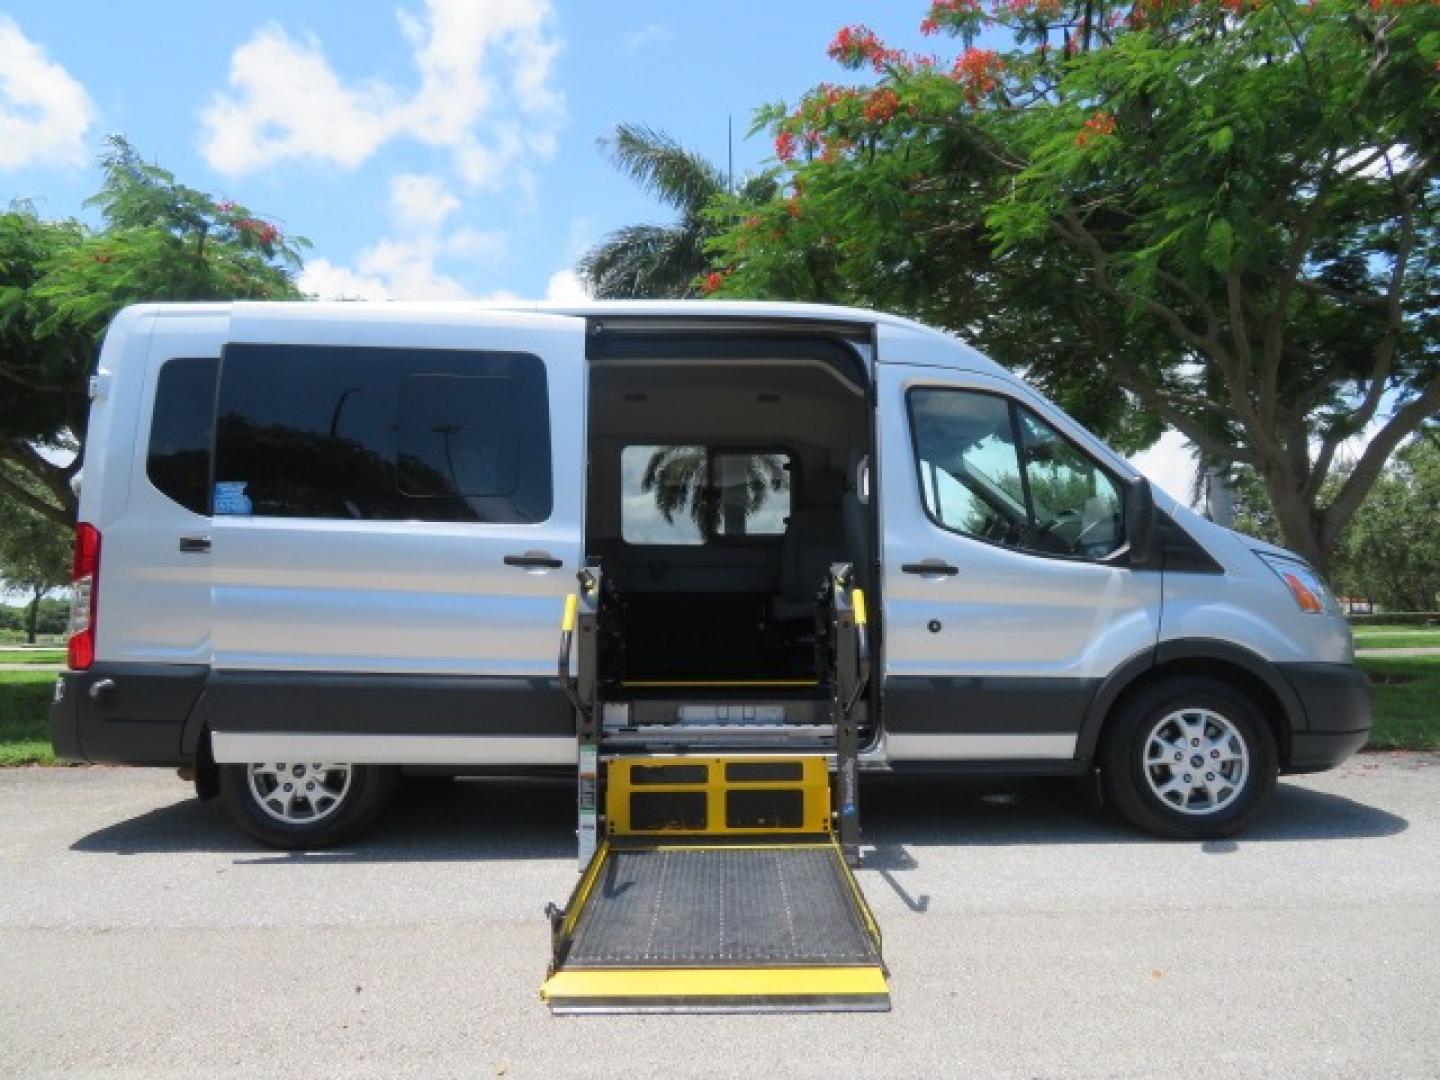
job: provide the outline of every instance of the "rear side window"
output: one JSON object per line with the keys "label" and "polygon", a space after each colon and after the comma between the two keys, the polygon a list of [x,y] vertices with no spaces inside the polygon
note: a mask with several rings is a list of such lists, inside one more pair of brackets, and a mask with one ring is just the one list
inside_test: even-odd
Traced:
{"label": "rear side window", "polygon": [[695,445],[634,445],[621,450],[622,509],[622,538],[631,544],[700,545],[717,538],[783,536],[790,511],[790,457],[787,453],[714,450]]}
{"label": "rear side window", "polygon": [[197,357],[168,359],[160,369],[157,381],[147,454],[146,470],[148,478],[158,490],[177,503],[198,514],[210,514],[209,492],[218,358]]}
{"label": "rear side window", "polygon": [[526,354],[320,346],[233,345],[226,349],[219,391],[215,480],[216,512],[259,516],[452,522],[529,523],[548,519],[552,504],[549,417],[545,368],[540,358]]}

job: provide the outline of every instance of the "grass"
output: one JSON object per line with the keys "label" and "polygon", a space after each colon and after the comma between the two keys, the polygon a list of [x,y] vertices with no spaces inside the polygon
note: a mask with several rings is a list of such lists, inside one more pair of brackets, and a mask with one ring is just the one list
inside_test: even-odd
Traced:
{"label": "grass", "polygon": [[51,672],[12,672],[0,672],[0,766],[33,765],[57,764],[50,743],[48,725],[48,705],[51,699],[55,677]]}
{"label": "grass", "polygon": [[0,649],[0,663],[9,664],[65,664],[67,656],[64,649]]}
{"label": "grass", "polygon": [[1440,628],[1421,626],[1410,626],[1372,624],[1352,627],[1356,648],[1381,648],[1440,647]]}
{"label": "grass", "polygon": [[[1386,659],[1366,657],[1357,661],[1375,683],[1375,725],[1368,747],[1376,749],[1440,750],[1440,655]],[[50,672],[0,671],[0,766],[57,764],[49,741],[48,710],[55,676]]]}
{"label": "grass", "polygon": [[1392,658],[1366,657],[1358,659],[1358,664],[1371,677],[1375,696],[1375,724],[1368,747],[1379,749],[1440,750],[1440,655],[1431,656]]}

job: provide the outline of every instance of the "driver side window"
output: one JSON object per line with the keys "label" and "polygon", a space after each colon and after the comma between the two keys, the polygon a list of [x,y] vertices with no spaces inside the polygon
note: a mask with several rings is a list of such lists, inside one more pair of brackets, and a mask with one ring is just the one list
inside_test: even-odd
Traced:
{"label": "driver side window", "polygon": [[999,545],[1043,554],[1094,559],[1110,554],[1123,543],[1122,497],[1116,481],[1044,420],[1022,406],[994,394],[954,389],[916,388],[908,396],[921,490],[927,513],[941,527]]}

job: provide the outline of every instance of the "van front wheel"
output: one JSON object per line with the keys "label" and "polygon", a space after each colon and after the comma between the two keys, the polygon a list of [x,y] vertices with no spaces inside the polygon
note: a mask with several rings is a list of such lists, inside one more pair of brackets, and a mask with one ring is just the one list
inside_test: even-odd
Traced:
{"label": "van front wheel", "polygon": [[1216,838],[1234,835],[1248,826],[1260,812],[1276,782],[1278,755],[1274,735],[1261,713],[1247,697],[1224,683],[1203,677],[1185,676],[1158,683],[1127,701],[1113,720],[1100,755],[1106,794],[1124,817],[1143,830],[1171,838]]}
{"label": "van front wheel", "polygon": [[234,819],[245,832],[267,846],[284,849],[309,849],[329,847],[352,839],[369,827],[387,804],[396,783],[397,770],[390,766],[352,764],[320,761],[247,763],[220,765],[221,798]]}

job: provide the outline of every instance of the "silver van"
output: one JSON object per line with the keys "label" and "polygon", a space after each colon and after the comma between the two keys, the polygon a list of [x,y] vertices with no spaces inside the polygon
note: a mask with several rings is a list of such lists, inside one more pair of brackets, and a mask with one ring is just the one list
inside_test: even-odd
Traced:
{"label": "silver van", "polygon": [[56,752],[67,759],[179,768],[203,797],[222,796],[242,828],[269,845],[307,848],[346,840],[371,823],[404,772],[472,774],[576,770],[576,716],[557,657],[562,611],[581,571],[604,576],[592,677],[604,688],[604,730],[652,753],[824,752],[832,660],[817,622],[827,580],[840,565],[866,597],[874,675],[855,704],[862,771],[1100,777],[1107,800],[1138,827],[1173,838],[1232,835],[1256,818],[1279,775],[1333,768],[1366,741],[1371,707],[1346,623],[1319,576],[1294,554],[1215,526],[1150,486],[1133,467],[1020,380],[953,337],[897,317],[829,306],[721,302],[593,303],[571,305],[233,303],[142,305],[122,311],[107,335],[94,379],[77,538],[70,669],[59,678],[50,720]]}

